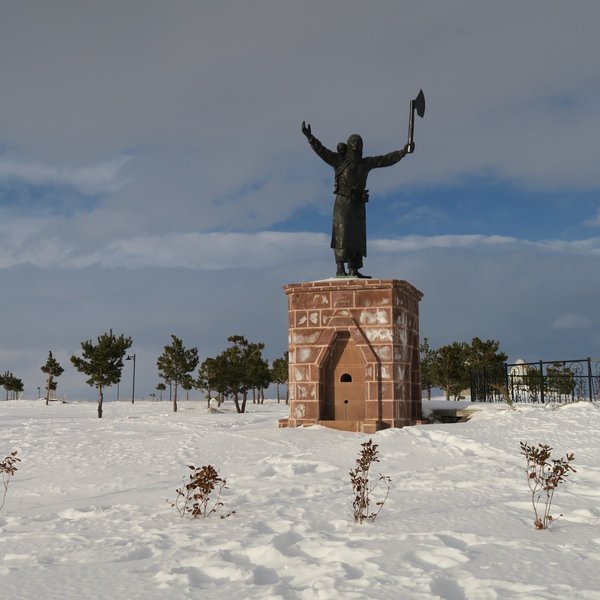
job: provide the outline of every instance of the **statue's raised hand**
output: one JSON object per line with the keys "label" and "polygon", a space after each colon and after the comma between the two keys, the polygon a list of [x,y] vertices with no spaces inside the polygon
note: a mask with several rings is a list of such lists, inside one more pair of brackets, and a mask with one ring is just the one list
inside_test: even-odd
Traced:
{"label": "statue's raised hand", "polygon": [[303,120],[302,125],[302,133],[309,139],[312,137],[311,128],[310,124],[306,124]]}

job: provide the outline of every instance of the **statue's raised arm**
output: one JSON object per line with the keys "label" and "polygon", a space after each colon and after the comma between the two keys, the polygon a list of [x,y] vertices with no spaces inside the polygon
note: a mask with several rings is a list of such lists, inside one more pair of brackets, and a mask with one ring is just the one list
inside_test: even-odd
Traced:
{"label": "statue's raised arm", "polygon": [[306,137],[314,152],[326,163],[335,168],[339,160],[339,154],[325,147],[312,133],[311,126],[303,121],[302,124],[302,132]]}
{"label": "statue's raised arm", "polygon": [[303,120],[301,130],[302,128],[302,133],[306,136],[310,143],[312,136],[311,128],[310,124],[306,124]]}
{"label": "statue's raised arm", "polygon": [[407,155],[414,152],[415,146],[414,142],[409,142],[400,150],[383,155],[364,157],[369,169],[380,168],[394,165]]}

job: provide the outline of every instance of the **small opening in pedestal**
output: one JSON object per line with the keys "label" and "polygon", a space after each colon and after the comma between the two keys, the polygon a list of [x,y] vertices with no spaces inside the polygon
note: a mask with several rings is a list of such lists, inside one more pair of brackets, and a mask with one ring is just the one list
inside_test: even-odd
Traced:
{"label": "small opening in pedestal", "polygon": [[340,382],[352,382],[352,376],[348,373],[343,373],[340,377]]}

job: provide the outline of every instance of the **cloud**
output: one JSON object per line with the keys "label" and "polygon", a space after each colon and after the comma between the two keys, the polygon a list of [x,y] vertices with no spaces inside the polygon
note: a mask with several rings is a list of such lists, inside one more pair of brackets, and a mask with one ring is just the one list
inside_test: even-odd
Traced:
{"label": "cloud", "polygon": [[130,239],[112,243],[104,250],[69,261],[67,265],[79,268],[91,266],[138,268],[143,267],[174,268],[185,268],[207,270],[239,268],[261,269],[283,264],[300,256],[310,260],[322,254],[322,248],[327,246],[327,238],[324,234],[304,233],[262,232],[255,234],[236,233],[178,234]]}
{"label": "cloud", "polygon": [[[267,231],[254,233],[234,232],[181,233],[139,236],[110,241],[87,251],[57,238],[47,238],[36,235],[44,225],[40,222],[22,220],[14,231],[5,226],[6,237],[0,238],[0,267],[5,268],[26,265],[43,268],[80,269],[92,267],[137,269],[142,268],[181,268],[197,270],[242,269],[267,269],[297,261],[300,257],[309,262],[329,256],[329,236],[323,233]],[[369,255],[411,255],[430,250],[445,250],[479,252],[521,252],[534,255],[548,254],[596,257],[600,255],[600,237],[574,241],[554,240],[532,241],[509,236],[475,234],[467,235],[406,236],[394,239],[370,239],[369,244]]]}
{"label": "cloud", "polygon": [[128,161],[130,157],[120,157],[110,161],[98,164],[79,167],[58,166],[4,159],[0,159],[0,181],[16,181],[36,186],[66,186],[73,187],[83,194],[90,195],[102,193],[108,193],[116,191],[125,182],[117,177],[121,169]]}
{"label": "cloud", "polygon": [[594,256],[600,256],[600,238],[592,238],[580,240],[546,240],[536,241],[521,239],[511,236],[471,234],[473,235],[453,235],[419,236],[411,235],[397,239],[382,239],[370,241],[370,246],[380,252],[392,253],[397,252],[416,252],[433,248],[444,249],[468,249],[475,250],[480,249],[513,250],[519,247],[529,248],[536,251],[545,253],[568,254]]}
{"label": "cloud", "polygon": [[433,248],[459,248],[468,249],[505,247],[520,242],[516,238],[505,236],[494,235],[490,236],[478,235],[452,235],[420,236],[412,235],[397,239],[372,240],[369,245],[378,251],[387,253],[402,252],[415,252]]}
{"label": "cloud", "polygon": [[410,223],[418,221],[425,221],[429,222],[436,221],[447,221],[447,215],[441,210],[428,206],[419,206],[412,208],[405,205],[399,204],[397,208],[401,209],[405,209],[401,216],[397,220],[398,223]]}
{"label": "cloud", "polygon": [[598,209],[598,210],[594,216],[584,222],[585,225],[594,227],[599,226],[600,226],[600,209]]}
{"label": "cloud", "polygon": [[374,240],[370,242],[371,246],[381,252],[416,252],[431,248],[462,249],[514,250],[518,247],[525,247],[545,253],[570,254],[575,254],[591,256],[600,256],[600,238],[594,238],[570,241],[562,240],[549,240],[533,241],[509,236],[472,234],[474,235],[465,235],[409,236],[393,240],[388,239]]}
{"label": "cloud", "polygon": [[600,238],[590,238],[586,239],[569,241],[561,240],[548,240],[537,242],[532,242],[533,245],[545,251],[561,254],[587,255],[596,257],[600,256]]}
{"label": "cloud", "polygon": [[551,325],[552,328],[559,331],[572,330],[577,330],[586,329],[592,326],[592,321],[587,316],[568,312],[561,315],[554,320]]}

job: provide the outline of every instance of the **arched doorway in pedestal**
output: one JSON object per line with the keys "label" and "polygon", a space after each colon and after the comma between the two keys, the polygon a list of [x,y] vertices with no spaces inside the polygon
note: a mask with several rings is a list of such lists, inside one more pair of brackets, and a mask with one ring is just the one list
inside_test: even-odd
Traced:
{"label": "arched doorway in pedestal", "polygon": [[347,330],[336,333],[331,345],[329,355],[323,367],[323,389],[321,411],[321,420],[350,421],[365,420],[365,369],[366,363],[362,353]]}

